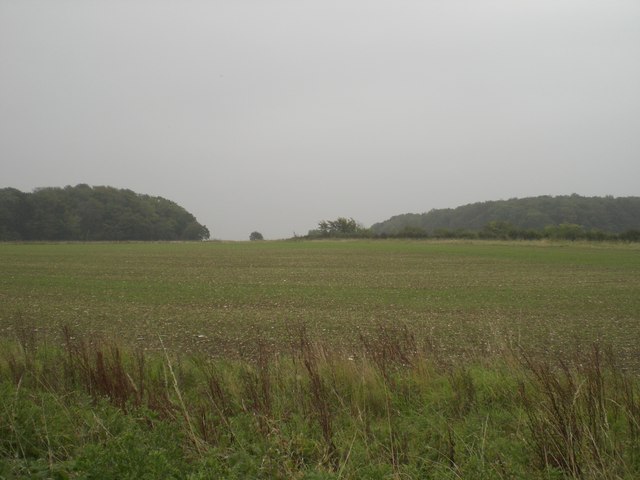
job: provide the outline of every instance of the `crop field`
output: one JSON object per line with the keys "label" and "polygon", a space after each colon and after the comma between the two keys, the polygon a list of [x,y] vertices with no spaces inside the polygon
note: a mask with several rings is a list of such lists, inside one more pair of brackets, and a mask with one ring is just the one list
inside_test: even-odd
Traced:
{"label": "crop field", "polygon": [[640,246],[627,244],[396,241],[365,241],[52,244],[0,244],[0,478],[114,479],[381,479],[638,479],[640,468]]}
{"label": "crop field", "polygon": [[557,354],[582,348],[594,342],[611,346],[625,363],[636,368],[640,341],[640,246],[624,244],[516,242],[388,241],[257,242],[54,244],[0,244],[0,330],[4,338],[11,338],[18,329],[31,329],[40,338],[57,339],[63,324],[81,334],[101,338],[115,338],[127,344],[156,350],[161,337],[167,349],[180,352],[204,351],[216,355],[248,354],[260,343],[276,350],[287,349],[301,326],[313,337],[350,355],[363,339],[387,328],[408,328],[418,341],[440,355],[454,357],[470,353],[489,354],[495,350],[523,345],[532,350]]}

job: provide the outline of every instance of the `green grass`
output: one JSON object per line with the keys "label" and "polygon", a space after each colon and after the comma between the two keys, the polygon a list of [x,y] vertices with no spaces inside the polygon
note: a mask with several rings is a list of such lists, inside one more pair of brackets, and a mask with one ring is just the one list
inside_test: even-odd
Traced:
{"label": "green grass", "polygon": [[459,355],[470,350],[490,350],[518,343],[559,354],[598,341],[614,345],[626,362],[635,362],[640,331],[640,246],[615,244],[521,242],[321,241],[307,242],[64,244],[0,244],[0,328],[7,337],[21,324],[36,328],[41,336],[56,335],[64,323],[83,334],[117,337],[126,344],[158,348],[158,334],[170,349],[226,355],[250,350],[258,338],[281,349],[290,345],[292,326],[305,324],[312,337],[322,338],[335,346],[350,349],[360,336],[382,325],[403,323],[443,354]]}
{"label": "green grass", "polygon": [[313,342],[300,329],[298,346],[286,356],[261,347],[255,360],[212,359],[203,355],[138,354],[114,349],[114,345],[81,340],[68,333],[64,348],[5,341],[0,366],[0,478],[156,479],[261,478],[390,479],[529,478],[634,479],[640,474],[640,385],[638,378],[626,373],[597,348],[573,357],[572,367],[557,369],[549,362],[534,359],[525,352],[493,359],[489,365],[477,360],[442,366],[417,349],[405,330],[385,330],[372,342],[365,342],[356,359],[332,353],[329,346]]}
{"label": "green grass", "polygon": [[584,478],[631,479],[640,476],[640,245],[524,242],[393,241],[349,241],[209,243],[0,244],[0,478],[173,478],[178,479],[237,478],[328,479],[483,478]]}

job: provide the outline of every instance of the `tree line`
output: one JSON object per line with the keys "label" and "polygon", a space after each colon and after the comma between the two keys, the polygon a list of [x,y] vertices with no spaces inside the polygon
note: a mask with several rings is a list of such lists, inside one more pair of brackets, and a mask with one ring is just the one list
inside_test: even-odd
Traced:
{"label": "tree line", "polygon": [[580,225],[567,223],[556,225],[548,225],[541,229],[528,229],[518,228],[509,222],[501,221],[491,221],[479,230],[439,228],[430,233],[419,227],[407,227],[392,234],[381,233],[377,235],[372,232],[371,238],[420,238],[453,239],[522,240],[538,240],[543,239],[560,240],[615,241],[640,242],[640,229],[631,229],[616,233],[593,229],[589,230]]}
{"label": "tree line", "polygon": [[562,223],[558,225],[548,225],[541,229],[531,229],[519,228],[506,221],[491,221],[478,230],[438,228],[430,232],[423,228],[408,225],[403,228],[392,233],[377,233],[372,229],[364,227],[352,218],[340,217],[332,221],[323,220],[318,223],[318,228],[310,231],[304,238],[309,239],[334,238],[376,238],[445,239],[483,239],[506,240],[538,240],[543,239],[562,240],[617,241],[640,242],[640,229],[631,229],[616,233],[593,229],[586,229],[581,225],[566,223]]}
{"label": "tree line", "polygon": [[[640,230],[640,197],[585,197],[574,194],[566,196],[544,196],[474,203],[451,209],[435,209],[426,213],[397,215],[385,221],[374,224],[371,228],[373,235],[393,235],[426,232],[430,235],[458,232],[473,232],[484,235],[492,235],[488,225],[492,222],[504,222],[505,227],[495,234],[500,236],[509,235],[534,235],[532,231],[542,235],[555,236],[559,235],[578,236],[599,235],[603,232],[618,234],[631,230]],[[553,231],[561,225],[565,225],[558,231]],[[577,231],[576,226],[580,226],[582,232]]]}
{"label": "tree line", "polygon": [[184,240],[207,240],[210,234],[206,226],[200,224],[193,215],[177,204],[165,198],[139,194],[127,189],[118,189],[106,186],[93,187],[84,184],[73,186],[39,188],[28,194],[13,188],[0,189],[0,241],[25,241],[36,240],[59,241]]}

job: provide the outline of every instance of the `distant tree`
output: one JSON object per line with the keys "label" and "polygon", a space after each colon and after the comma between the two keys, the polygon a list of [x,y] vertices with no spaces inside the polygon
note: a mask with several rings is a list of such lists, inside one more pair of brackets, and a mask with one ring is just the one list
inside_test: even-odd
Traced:
{"label": "distant tree", "polygon": [[198,223],[194,220],[186,226],[182,234],[182,240],[206,240],[210,238],[210,233],[207,227]]}
{"label": "distant tree", "polygon": [[496,220],[490,222],[484,226],[480,233],[481,238],[500,239],[507,239],[516,237],[516,230],[513,225],[509,222],[505,221],[494,221]]}
{"label": "distant tree", "polygon": [[250,235],[249,237],[250,241],[259,241],[264,240],[264,239],[263,235],[259,232],[257,231],[253,231]]}
{"label": "distant tree", "polygon": [[338,217],[337,219],[329,221],[323,220],[318,223],[318,229],[309,231],[308,237],[345,237],[349,238],[354,237],[366,237],[370,235],[369,230],[364,227],[352,218]]}
{"label": "distant tree", "polygon": [[559,225],[552,225],[545,227],[544,232],[548,238],[569,240],[573,241],[585,237],[585,232],[582,226],[575,224],[567,223],[563,223]]}

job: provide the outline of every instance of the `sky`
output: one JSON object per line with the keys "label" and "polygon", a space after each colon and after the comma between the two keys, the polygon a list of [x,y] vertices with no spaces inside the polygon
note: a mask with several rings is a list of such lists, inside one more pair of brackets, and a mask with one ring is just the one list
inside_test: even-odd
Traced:
{"label": "sky", "polygon": [[640,196],[640,1],[631,0],[0,0],[0,186],[29,191],[44,186],[107,185],[171,199],[191,212],[217,239],[246,240],[255,229],[271,240],[305,234],[323,219],[351,216],[366,226],[401,213],[417,213],[482,201],[541,195]]}

